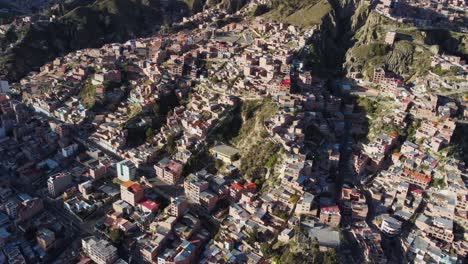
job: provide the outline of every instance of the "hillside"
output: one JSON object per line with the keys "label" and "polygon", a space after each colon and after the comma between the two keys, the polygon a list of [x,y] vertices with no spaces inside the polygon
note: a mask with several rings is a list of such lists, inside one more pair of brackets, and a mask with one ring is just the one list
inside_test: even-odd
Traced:
{"label": "hillside", "polygon": [[210,7],[214,7],[218,4],[218,7],[226,10],[230,13],[234,13],[239,10],[250,1],[248,0],[185,0],[188,1],[204,1],[205,3],[205,7],[209,8]]}
{"label": "hillside", "polygon": [[235,12],[246,4],[248,0],[173,0],[169,1],[153,0],[96,0],[89,4],[89,0],[84,1],[67,1],[57,9],[44,11],[44,14],[65,14],[52,23],[46,22],[39,22],[30,27],[28,31],[24,33],[24,37],[7,53],[0,57],[0,76],[4,76],[11,81],[17,81],[29,72],[37,69],[42,65],[56,57],[78,49],[101,46],[106,43],[113,42],[121,42],[134,38],[147,35],[155,31],[162,25],[169,25],[173,22],[178,21],[184,15],[201,11],[205,8],[217,5],[231,12]]}
{"label": "hillside", "polygon": [[[299,55],[304,59],[307,65],[312,68],[315,73],[325,77],[341,75],[348,71],[357,70],[362,71],[365,77],[372,76],[374,67],[383,67],[409,79],[429,70],[431,55],[435,53],[446,53],[460,56],[466,60],[468,48],[468,35],[441,29],[435,30],[421,30],[410,24],[405,24],[388,19],[371,10],[371,2],[366,0],[280,0],[271,2],[264,17],[292,24],[304,29],[314,28],[314,35]],[[398,40],[392,48],[384,43],[386,33],[395,30],[398,34]]]}
{"label": "hillside", "polygon": [[11,22],[11,20],[13,20],[15,16],[22,14],[22,11],[15,6],[8,2],[4,0],[0,0],[0,25]]}
{"label": "hillside", "polygon": [[265,17],[281,21],[295,25],[300,27],[305,28],[320,24],[322,22],[322,18],[329,13],[332,9],[331,4],[326,0],[307,0],[303,1],[299,0],[289,0],[285,1],[273,1],[270,8],[271,9],[265,16]]}
{"label": "hillside", "polygon": [[[420,75],[430,69],[430,64],[431,56],[436,53],[446,53],[459,55],[465,58],[466,54],[468,38],[466,34],[455,33],[443,30],[431,31],[423,31],[416,28],[411,25],[393,21],[374,12],[371,12],[367,19],[365,24],[356,31],[353,39],[356,43],[347,51],[346,56],[345,68],[349,71],[361,71],[368,79],[372,76],[374,67],[383,67],[400,75],[408,79],[414,76]],[[392,47],[384,43],[385,36],[388,31],[393,31],[397,32],[397,41]]]}
{"label": "hillside", "polygon": [[91,4],[77,7],[54,22],[41,22],[33,24],[21,40],[6,54],[0,58],[0,76],[4,75],[11,81],[16,81],[31,71],[56,57],[74,50],[91,47],[98,47],[109,42],[121,42],[150,33],[165,23],[169,23],[179,18],[181,9],[187,7],[176,0],[167,6],[162,7],[158,0],[98,0]]}

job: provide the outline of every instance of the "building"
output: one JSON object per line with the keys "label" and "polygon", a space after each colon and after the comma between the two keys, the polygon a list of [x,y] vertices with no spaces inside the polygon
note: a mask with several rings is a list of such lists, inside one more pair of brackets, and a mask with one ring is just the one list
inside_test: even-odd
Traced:
{"label": "building", "polygon": [[130,215],[133,211],[133,207],[126,202],[122,200],[117,200],[112,204],[112,208],[118,213]]}
{"label": "building", "polygon": [[227,145],[219,145],[210,149],[210,153],[217,159],[230,164],[238,158],[239,153],[237,149],[229,146]]}
{"label": "building", "polygon": [[384,69],[382,68],[375,68],[374,71],[373,79],[373,83],[378,84],[386,78],[386,74]]}
{"label": "building", "polygon": [[294,235],[294,230],[287,228],[285,228],[278,236],[278,241],[280,241],[284,243],[288,243],[292,238]]}
{"label": "building", "polygon": [[44,228],[45,229],[41,229],[37,232],[37,236],[36,238],[39,246],[42,250],[47,251],[54,246],[55,240],[55,233],[48,229]]}
{"label": "building", "polygon": [[33,217],[42,211],[44,207],[42,200],[39,198],[33,198],[26,200],[14,207],[15,217],[18,222],[21,222],[29,219]]}
{"label": "building", "polygon": [[368,212],[368,208],[365,200],[364,195],[354,188],[344,185],[341,192],[341,206],[340,206],[342,214],[347,216],[351,216],[353,220],[364,220],[366,217]]}
{"label": "building", "polygon": [[320,222],[321,222],[330,226],[335,227],[339,225],[341,218],[339,207],[335,205],[336,206],[330,206],[322,207],[320,213]]}
{"label": "building", "polygon": [[171,203],[168,207],[168,213],[171,215],[176,217],[177,218],[184,215],[184,214],[188,212],[188,205],[187,201],[183,198],[179,196],[175,198],[173,198],[171,199]]}
{"label": "building", "polygon": [[165,158],[160,161],[154,166],[156,174],[156,176],[166,183],[172,185],[174,185],[178,183],[182,172],[183,166],[180,162],[166,158]]}
{"label": "building", "polygon": [[119,180],[124,181],[130,181],[134,180],[136,173],[136,167],[131,161],[127,160],[122,160],[124,161],[119,162],[116,164],[117,170],[117,176]]}
{"label": "building", "polygon": [[301,197],[296,206],[295,213],[297,215],[301,215],[305,214],[305,215],[313,213],[312,212],[312,208],[314,199],[314,195],[310,193],[306,192],[305,192],[303,196]]}
{"label": "building", "polygon": [[197,174],[191,174],[185,178],[184,183],[184,187],[185,193],[190,200],[194,202],[203,206],[209,210],[213,209],[218,201],[218,195],[208,190],[210,183],[205,179],[203,174]]}
{"label": "building", "polygon": [[454,239],[453,228],[453,220],[441,217],[437,217],[433,219],[432,224],[433,224],[426,232],[430,234],[431,236],[449,243],[452,243]]}
{"label": "building", "polygon": [[62,193],[68,188],[72,181],[72,177],[70,173],[58,173],[48,178],[47,182],[49,195],[52,197],[56,197],[60,195]]}
{"label": "building", "polygon": [[118,259],[117,250],[111,243],[105,240],[100,240],[95,237],[90,237],[82,239],[82,247],[84,252],[97,264],[112,264]]}
{"label": "building", "polygon": [[8,93],[10,91],[10,87],[8,81],[0,80],[0,93]]}
{"label": "building", "polygon": [[188,263],[186,264],[192,263],[194,262],[194,258],[196,257],[197,250],[198,248],[196,244],[188,241],[187,240],[183,240],[180,246],[181,247],[178,247],[176,251],[177,253],[174,258],[174,263],[183,264]]}
{"label": "building", "polygon": [[88,181],[81,183],[78,185],[78,189],[81,194],[82,194],[85,199],[89,199],[90,195],[91,196],[93,188],[92,181],[88,180]]}
{"label": "building", "polygon": [[200,195],[201,193],[209,188],[209,183],[203,179],[199,179],[196,175],[192,174],[191,174],[185,178],[184,183],[184,189],[186,194],[189,199],[197,203],[201,202],[200,201]]}
{"label": "building", "polygon": [[388,32],[387,31],[385,38],[385,43],[389,45],[393,45],[395,41],[397,34],[396,32],[392,31]]}
{"label": "building", "polygon": [[78,149],[78,144],[74,143],[68,146],[61,149],[61,151],[62,155],[66,158],[70,157],[74,155]]}
{"label": "building", "polygon": [[390,216],[385,216],[387,217],[383,217],[382,222],[380,227],[382,231],[383,232],[389,236],[395,236],[399,234],[401,232],[402,222]]}
{"label": "building", "polygon": [[135,207],[137,203],[143,200],[144,194],[143,189],[140,184],[137,183],[132,181],[126,181],[121,184],[121,199],[131,205]]}
{"label": "building", "polygon": [[427,188],[432,180],[432,177],[428,175],[422,173],[416,172],[406,169],[404,169],[402,173],[399,174],[399,178],[403,181],[419,186],[423,188]]}

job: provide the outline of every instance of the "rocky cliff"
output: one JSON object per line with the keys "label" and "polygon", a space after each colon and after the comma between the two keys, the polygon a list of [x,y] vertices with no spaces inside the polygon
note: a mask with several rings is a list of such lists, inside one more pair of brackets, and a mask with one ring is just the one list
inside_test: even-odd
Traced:
{"label": "rocky cliff", "polygon": [[356,32],[365,22],[369,13],[369,1],[365,0],[330,0],[329,3],[331,7],[330,11],[321,18],[321,23],[315,26],[314,34],[310,41],[310,43],[302,53],[306,62],[317,74],[325,76],[334,76],[343,74],[342,64],[344,61],[347,50],[353,46],[354,42],[353,38]]}

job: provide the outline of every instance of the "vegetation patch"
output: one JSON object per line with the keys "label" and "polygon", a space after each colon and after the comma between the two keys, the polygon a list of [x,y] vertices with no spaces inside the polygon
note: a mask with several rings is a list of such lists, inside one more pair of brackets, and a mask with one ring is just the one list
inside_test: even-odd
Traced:
{"label": "vegetation patch", "polygon": [[87,80],[80,91],[79,95],[82,103],[84,107],[88,109],[92,108],[95,104],[96,90],[96,86],[93,85],[90,80]]}
{"label": "vegetation patch", "polygon": [[329,13],[332,9],[332,7],[328,1],[322,0],[307,0],[303,1],[299,0],[293,0],[279,1],[277,0],[272,2],[271,7],[271,11],[266,14],[265,17],[284,22],[290,23],[290,24],[304,28],[310,27],[321,23],[323,17]]}

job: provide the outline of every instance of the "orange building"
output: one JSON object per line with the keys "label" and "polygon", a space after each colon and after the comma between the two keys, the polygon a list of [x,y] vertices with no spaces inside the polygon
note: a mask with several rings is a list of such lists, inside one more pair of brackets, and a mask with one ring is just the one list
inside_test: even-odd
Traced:
{"label": "orange building", "polygon": [[143,189],[140,184],[137,183],[132,181],[126,181],[121,184],[121,199],[126,202],[133,206],[136,206],[138,202],[142,200],[144,196]]}

